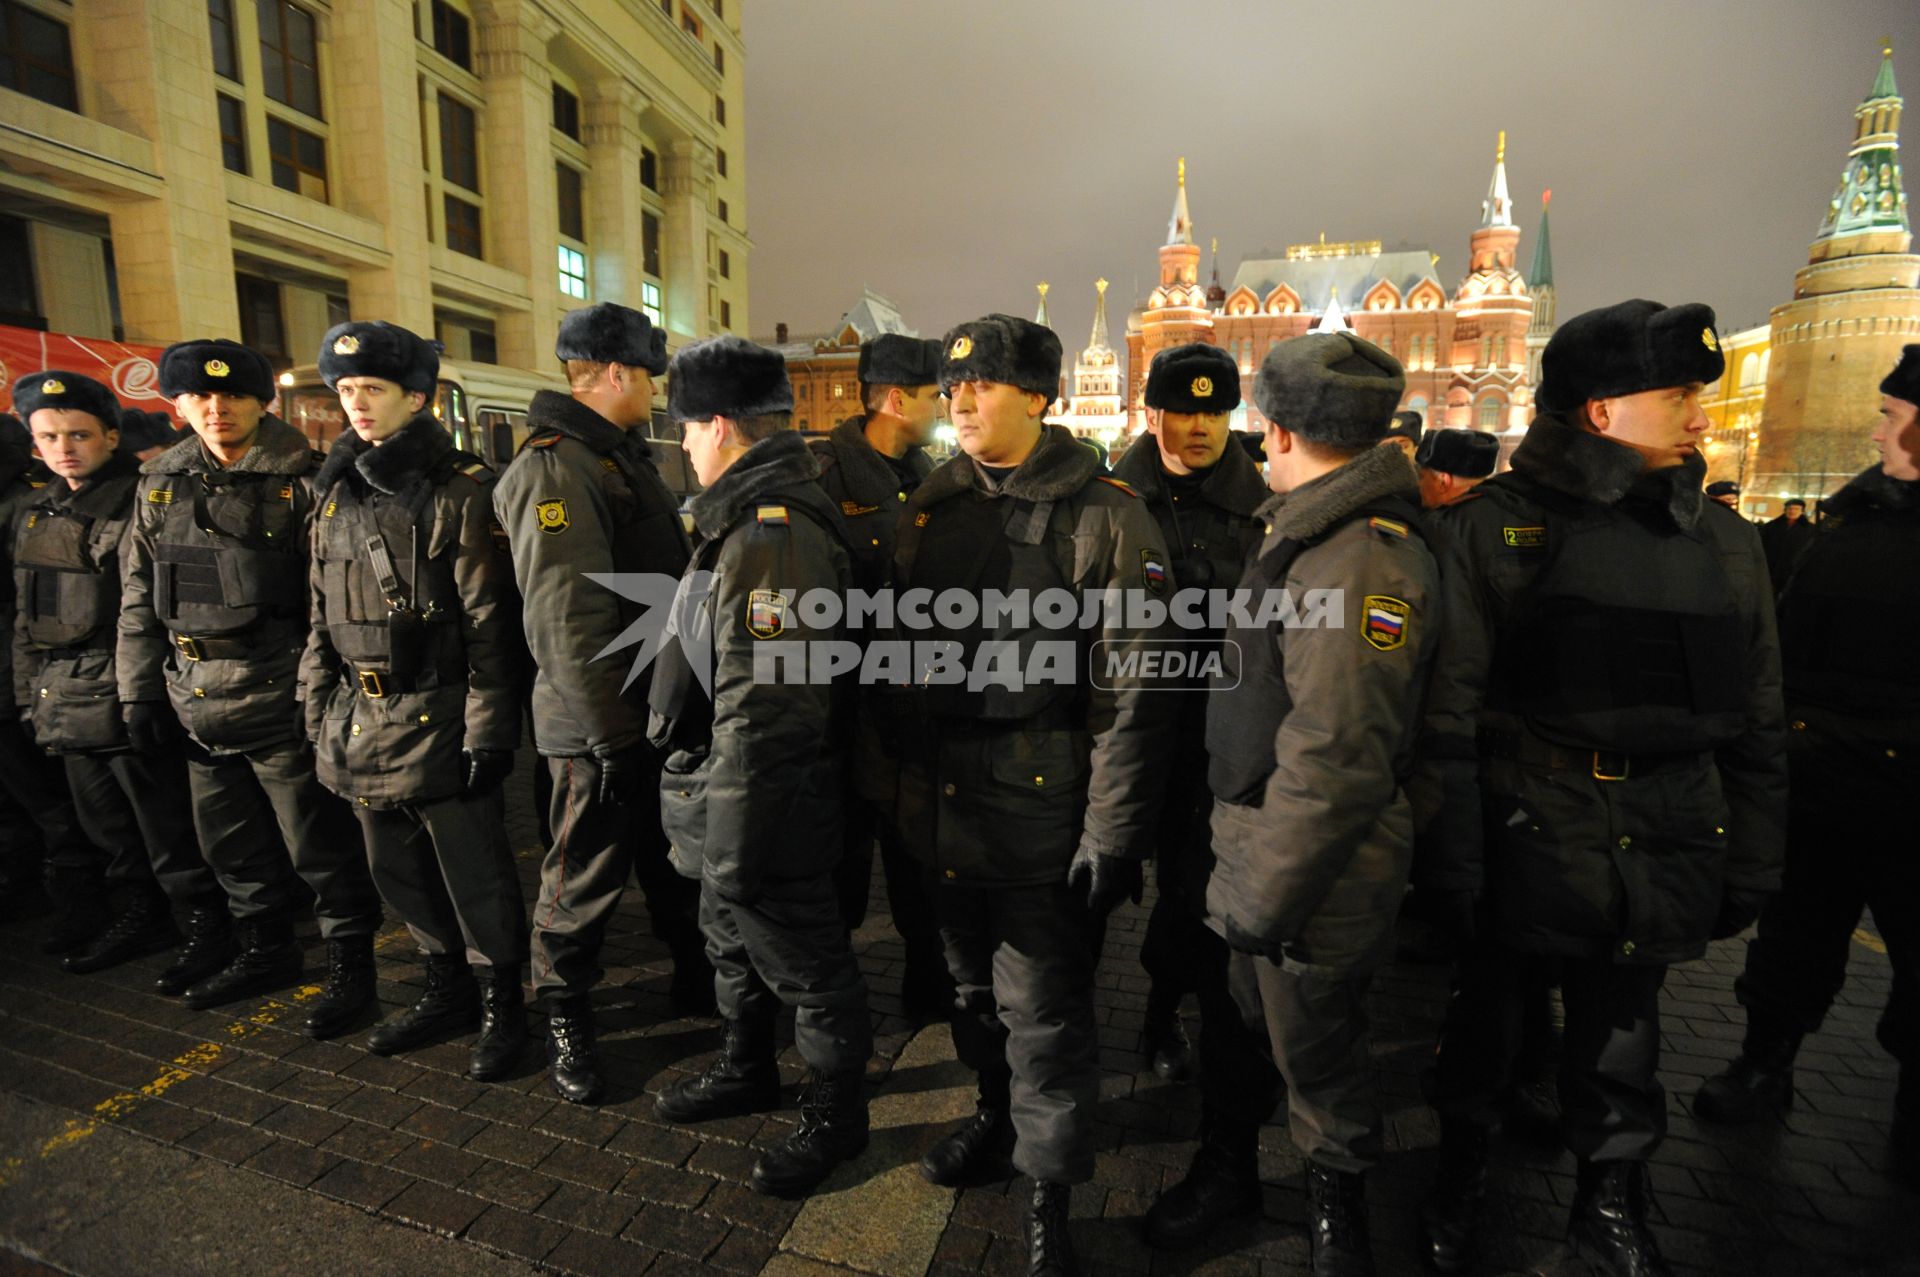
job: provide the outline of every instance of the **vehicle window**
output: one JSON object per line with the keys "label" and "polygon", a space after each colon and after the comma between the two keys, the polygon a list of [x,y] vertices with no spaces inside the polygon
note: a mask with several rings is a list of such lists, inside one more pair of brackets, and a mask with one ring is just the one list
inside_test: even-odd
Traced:
{"label": "vehicle window", "polygon": [[461,387],[449,381],[440,380],[432,407],[435,416],[452,436],[457,447],[472,451],[469,424],[467,399]]}
{"label": "vehicle window", "polygon": [[512,460],[519,444],[528,434],[526,411],[486,406],[475,411],[474,441],[469,449],[497,468],[503,468]]}
{"label": "vehicle window", "polygon": [[323,386],[283,388],[280,395],[282,419],[305,435],[318,448],[325,450],[346,426],[346,420],[337,395]]}

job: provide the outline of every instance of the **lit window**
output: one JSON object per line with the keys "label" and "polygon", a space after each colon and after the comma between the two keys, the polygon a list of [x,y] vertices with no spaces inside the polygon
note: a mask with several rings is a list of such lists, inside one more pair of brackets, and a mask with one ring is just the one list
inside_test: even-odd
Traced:
{"label": "lit window", "polygon": [[659,285],[649,282],[642,282],[641,289],[642,311],[654,326],[663,326],[663,315],[661,307],[661,290]]}
{"label": "lit window", "polygon": [[559,288],[563,293],[574,298],[583,299],[587,298],[586,261],[584,254],[565,245],[559,245],[558,250]]}

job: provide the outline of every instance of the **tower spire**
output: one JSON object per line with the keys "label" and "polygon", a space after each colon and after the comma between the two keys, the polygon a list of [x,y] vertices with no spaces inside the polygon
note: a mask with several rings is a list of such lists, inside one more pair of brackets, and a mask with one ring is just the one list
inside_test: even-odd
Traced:
{"label": "tower spire", "polygon": [[1498,136],[1495,168],[1487,197],[1483,204],[1482,228],[1512,226],[1511,204],[1504,164],[1506,145],[1506,134],[1503,129]]}
{"label": "tower spire", "polygon": [[1537,232],[1532,265],[1526,280],[1530,289],[1536,292],[1542,287],[1552,287],[1553,275],[1548,212],[1552,190],[1543,191],[1541,217]]}
{"label": "tower spire", "polygon": [[1106,301],[1106,293],[1110,282],[1101,277],[1096,282],[1097,296],[1096,311],[1089,344],[1090,351],[1109,347],[1108,323]]}
{"label": "tower spire", "polygon": [[1036,286],[1039,298],[1035,322],[1043,326],[1050,326],[1047,303],[1047,297],[1050,287],[1049,283],[1041,280]]}
{"label": "tower spire", "polygon": [[1191,219],[1188,206],[1185,183],[1186,171],[1185,159],[1181,157],[1178,162],[1178,187],[1168,229],[1167,244],[1193,244]]}
{"label": "tower spire", "polygon": [[1903,192],[1898,157],[1898,131],[1903,105],[1894,77],[1890,42],[1881,41],[1881,60],[1869,94],[1855,110],[1856,131],[1842,178],[1828,206],[1815,242],[1816,256],[1824,255],[1823,244],[1838,238],[1852,235],[1905,234],[1910,230],[1906,197]]}

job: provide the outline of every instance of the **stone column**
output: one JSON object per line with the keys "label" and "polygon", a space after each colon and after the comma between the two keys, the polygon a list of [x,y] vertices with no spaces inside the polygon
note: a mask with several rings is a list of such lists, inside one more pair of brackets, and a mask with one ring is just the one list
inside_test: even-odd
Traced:
{"label": "stone column", "polygon": [[584,135],[591,169],[587,183],[586,228],[589,248],[591,300],[617,302],[637,309],[641,302],[639,285],[643,274],[642,189],[639,171],[642,143],[637,121],[649,103],[641,90],[627,80],[607,78],[594,85],[585,106]]}
{"label": "stone column", "polygon": [[698,339],[708,333],[708,224],[715,161],[713,147],[695,137],[672,141],[663,157],[662,192],[665,204],[662,248],[667,326],[673,335],[686,339]]}
{"label": "stone column", "polygon": [[557,22],[527,0],[501,0],[479,24],[478,65],[484,83],[480,146],[485,204],[483,252],[487,261],[525,277],[529,309],[501,311],[495,324],[499,361],[502,365],[551,370],[561,302],[557,268],[558,221],[551,127],[551,80],[547,70],[547,44],[559,30]]}

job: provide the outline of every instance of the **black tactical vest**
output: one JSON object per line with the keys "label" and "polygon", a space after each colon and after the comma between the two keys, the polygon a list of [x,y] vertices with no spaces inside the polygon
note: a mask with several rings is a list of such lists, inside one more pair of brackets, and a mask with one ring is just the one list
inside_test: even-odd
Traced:
{"label": "black tactical vest", "polygon": [[307,557],[300,531],[310,500],[300,476],[228,470],[157,475],[145,498],[149,504],[164,507],[154,535],[154,608],[157,618],[173,633],[202,637],[232,636],[266,626],[262,639],[307,628]]}
{"label": "black tactical vest", "polygon": [[1920,664],[1911,657],[1914,635],[1920,631],[1920,508],[1904,511],[1865,511],[1817,528],[1815,537],[1783,595],[1779,616],[1785,690],[1788,703],[1807,703],[1878,724],[1891,740],[1920,740]]}
{"label": "black tactical vest", "polygon": [[126,473],[96,480],[81,492],[72,492],[63,481],[45,488],[27,508],[16,547],[16,566],[20,575],[19,610],[30,646],[41,651],[81,646],[111,648],[120,605],[121,584],[118,547],[130,515],[139,473],[129,465]]}
{"label": "black tactical vest", "polygon": [[372,489],[356,478],[348,477],[330,487],[314,525],[313,544],[325,596],[328,632],[334,649],[349,663],[411,678],[431,667],[443,678],[464,678],[466,669],[460,621],[463,617],[454,571],[459,531],[440,516],[432,497],[443,489],[461,464],[479,460],[465,454],[449,453],[403,492],[388,495]]}

